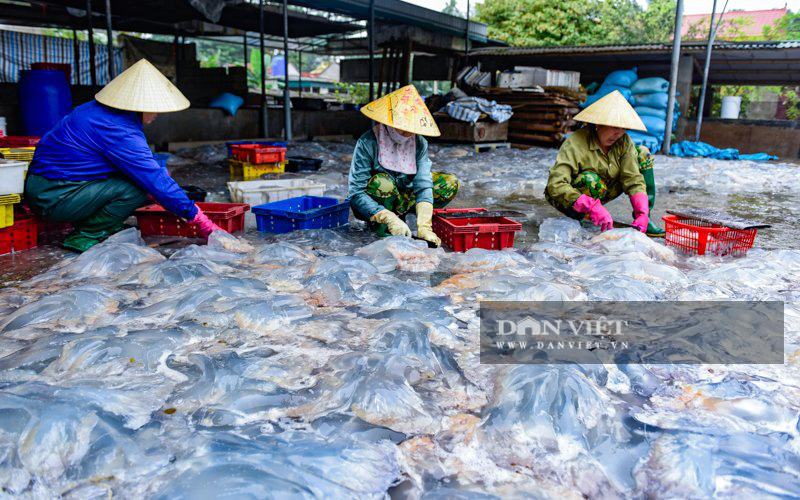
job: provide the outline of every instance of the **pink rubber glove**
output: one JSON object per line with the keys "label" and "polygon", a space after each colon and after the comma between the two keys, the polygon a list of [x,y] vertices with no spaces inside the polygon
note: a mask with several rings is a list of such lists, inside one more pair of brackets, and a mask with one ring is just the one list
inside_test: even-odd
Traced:
{"label": "pink rubber glove", "polygon": [[645,233],[649,222],[649,202],[647,194],[643,192],[632,194],[629,198],[633,209],[634,220],[631,225]]}
{"label": "pink rubber glove", "polygon": [[605,209],[600,201],[590,197],[590,196],[583,194],[576,200],[573,206],[573,209],[581,213],[588,213],[593,224],[600,227],[603,232],[612,228],[613,228],[613,220],[609,212]]}
{"label": "pink rubber glove", "polygon": [[191,224],[196,225],[198,230],[202,237],[207,238],[213,232],[222,229],[210,220],[202,211],[198,205],[197,207],[197,212],[194,218],[190,222]]}

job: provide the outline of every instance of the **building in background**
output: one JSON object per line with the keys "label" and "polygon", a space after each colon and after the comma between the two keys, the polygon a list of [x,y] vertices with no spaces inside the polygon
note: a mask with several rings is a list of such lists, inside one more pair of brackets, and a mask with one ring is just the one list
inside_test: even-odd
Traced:
{"label": "building in background", "polygon": [[[719,40],[748,38],[757,39],[763,36],[764,30],[772,26],[780,19],[789,13],[788,9],[785,7],[780,9],[745,11],[728,11],[723,14],[721,24],[716,36]],[[687,15],[683,16],[682,33],[682,40],[707,40],[711,13],[701,14]]]}

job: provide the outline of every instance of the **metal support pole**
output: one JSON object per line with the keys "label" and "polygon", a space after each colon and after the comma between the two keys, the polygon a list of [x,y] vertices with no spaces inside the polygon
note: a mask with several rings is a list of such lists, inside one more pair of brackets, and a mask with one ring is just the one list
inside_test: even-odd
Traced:
{"label": "metal support pole", "polygon": [[89,56],[91,83],[93,87],[97,87],[97,79],[95,55],[95,47],[93,35],[92,16],[92,7],[91,0],[86,0],[86,7],[88,27]]}
{"label": "metal support pole", "polygon": [[668,155],[671,144],[672,126],[674,112],[674,107],[676,92],[681,43],[681,32],[683,12],[683,0],[677,0],[674,31],[670,77],[670,84],[668,96],[666,124],[664,141],[662,147],[662,152]]}
{"label": "metal support pole", "polygon": [[284,122],[285,130],[284,137],[286,141],[290,141],[292,138],[291,127],[291,107],[289,83],[289,62],[288,58],[289,54],[288,45],[288,0],[283,0],[283,24],[284,46],[284,70],[285,74],[284,79]]}
{"label": "metal support pole", "polygon": [[299,66],[298,71],[299,72],[298,77],[299,97],[302,98],[303,87],[302,84],[302,51],[298,49],[298,62]]}
{"label": "metal support pole", "polygon": [[106,29],[107,31],[107,47],[108,67],[109,83],[115,76],[113,62],[113,36],[111,12],[111,5],[110,0],[105,0]]}
{"label": "metal support pole", "polygon": [[715,34],[714,19],[716,12],[716,0],[713,0],[712,10],[710,22],[709,35],[707,44],[702,86],[697,111],[697,117],[695,135],[695,140],[697,143],[700,139],[707,86],[710,63]]}
{"label": "metal support pole", "polygon": [[375,23],[374,14],[374,0],[370,0],[369,9],[368,32],[369,54],[369,101],[371,102],[375,99],[374,88],[375,75],[374,64],[374,21]]}
{"label": "metal support pole", "polygon": [[265,58],[264,22],[264,0],[259,0],[259,18],[260,42],[261,90],[260,106],[259,127],[259,135],[267,138],[268,134],[266,99],[266,85],[265,81],[266,77]]}

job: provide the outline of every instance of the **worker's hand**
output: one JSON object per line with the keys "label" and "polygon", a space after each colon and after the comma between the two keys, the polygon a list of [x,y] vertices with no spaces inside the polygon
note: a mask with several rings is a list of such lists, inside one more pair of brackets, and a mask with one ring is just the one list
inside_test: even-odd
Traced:
{"label": "worker's hand", "polygon": [[198,205],[197,208],[197,212],[194,218],[189,222],[196,226],[198,231],[202,237],[206,238],[215,231],[222,231],[222,229],[210,220],[202,211]]}
{"label": "worker's hand", "polygon": [[647,194],[643,192],[632,194],[629,198],[633,209],[633,215],[634,219],[631,225],[645,233],[649,222],[649,200]]}
{"label": "worker's hand", "polygon": [[387,225],[389,231],[392,235],[410,237],[412,236],[410,229],[396,214],[386,209],[382,209],[370,218],[371,221]]}
{"label": "worker's hand", "polygon": [[613,220],[610,214],[605,208],[599,200],[592,198],[587,195],[583,194],[576,201],[573,206],[573,209],[581,213],[588,213],[593,224],[600,227],[603,232],[612,228],[613,228]]}
{"label": "worker's hand", "polygon": [[420,202],[416,204],[417,226],[417,236],[422,239],[438,247],[441,245],[441,240],[435,233],[432,228],[433,204],[426,202]]}

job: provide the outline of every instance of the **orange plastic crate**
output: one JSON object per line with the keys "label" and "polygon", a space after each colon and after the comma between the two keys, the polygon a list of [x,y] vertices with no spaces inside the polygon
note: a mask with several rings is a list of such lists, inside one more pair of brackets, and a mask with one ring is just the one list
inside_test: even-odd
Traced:
{"label": "orange plastic crate", "polygon": [[287,148],[271,146],[265,146],[257,144],[238,144],[231,147],[234,158],[241,161],[255,164],[284,162]]}
{"label": "orange plastic crate", "polygon": [[663,216],[665,224],[665,240],[666,244],[688,254],[701,255],[710,254],[720,256],[744,256],[753,245],[758,229],[749,229],[739,230],[698,220],[671,215]]}

